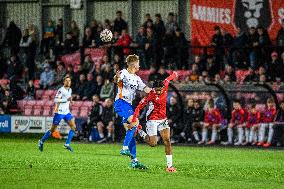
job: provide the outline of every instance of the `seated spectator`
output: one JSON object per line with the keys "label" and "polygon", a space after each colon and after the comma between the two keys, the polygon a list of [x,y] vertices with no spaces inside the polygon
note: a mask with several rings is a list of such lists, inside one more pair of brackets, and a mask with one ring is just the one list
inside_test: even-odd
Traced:
{"label": "seated spectator", "polygon": [[10,91],[6,90],[5,89],[4,96],[1,101],[2,101],[2,110],[3,110],[5,114],[9,114],[10,113],[10,109],[12,108],[16,108],[17,106],[17,102],[13,95]]}
{"label": "seated spectator", "polygon": [[101,89],[104,83],[104,80],[102,76],[101,75],[97,75],[96,77],[96,81],[97,87],[95,93],[96,95],[100,95]]}
{"label": "seated spectator", "polygon": [[283,76],[284,66],[283,64],[279,62],[278,57],[278,53],[276,52],[272,52],[271,57],[272,60],[271,61],[267,66],[268,66],[267,70],[269,78],[269,80],[275,82],[277,80],[281,80],[281,79]]}
{"label": "seated spectator", "polygon": [[200,142],[200,140],[199,133],[203,126],[202,124],[204,120],[204,112],[203,107],[202,109],[200,103],[197,99],[196,101],[195,99],[193,108],[192,113],[192,126],[193,136],[196,142]]}
{"label": "seated spectator", "polygon": [[101,72],[101,77],[102,75],[103,79],[107,79],[111,81],[113,80],[114,74],[113,70],[110,64],[107,64],[103,70]]}
{"label": "seated spectator", "polygon": [[69,32],[66,34],[66,38],[64,42],[64,50],[66,54],[72,53],[77,50],[78,50],[79,47],[78,42],[78,40],[77,42],[74,38],[73,40],[72,34],[73,33]]}
{"label": "seated spectator", "polygon": [[198,72],[200,72],[200,73],[205,70],[206,65],[204,64],[207,64],[203,61],[201,59],[200,55],[196,55],[195,57],[194,55],[194,59],[192,63],[191,62],[191,66],[193,64],[197,64],[198,68]]}
{"label": "seated spectator", "polygon": [[224,83],[221,78],[220,74],[216,74],[214,78],[214,83],[222,85],[223,83],[224,85]]}
{"label": "seated spectator", "polygon": [[111,21],[109,19],[105,19],[104,21],[104,25],[103,28],[105,29],[109,29],[107,30],[113,31],[113,27]]}
{"label": "seated spectator", "polygon": [[74,70],[74,80],[75,82],[79,82],[80,76],[82,74],[86,74],[83,70],[83,69],[82,65],[78,64],[80,65],[76,65],[75,69],[77,70]]}
{"label": "seated spectator", "polygon": [[245,52],[243,47],[246,47],[248,43],[248,38],[245,32],[244,32],[239,28],[238,27],[236,31],[236,35],[234,38],[232,43],[232,47],[229,53],[229,57],[228,61],[230,65],[234,68],[238,68],[240,69],[244,67],[243,62],[244,62],[246,58],[245,56]]}
{"label": "seated spectator", "polygon": [[172,141],[173,143],[178,142],[180,138],[180,134],[183,130],[184,128],[182,124],[181,125],[179,121],[181,117],[180,114],[180,108],[177,102],[177,100],[176,98],[172,96],[170,99],[170,103],[167,106],[167,113],[169,125],[172,131],[174,136]]}
{"label": "seated spectator", "polygon": [[63,62],[58,62],[57,65],[57,69],[56,69],[54,82],[53,85],[54,83],[54,88],[57,89],[62,86],[63,79],[65,76],[66,75],[66,71],[65,66]]}
{"label": "seated spectator", "polygon": [[74,78],[74,74],[73,65],[71,64],[70,63],[67,67],[66,74],[69,74],[71,76],[73,83],[75,82]]}
{"label": "seated spectator", "polygon": [[87,79],[86,86],[85,84],[83,95],[84,93],[82,100],[91,100],[92,97],[95,93],[96,95],[97,88],[97,84],[94,79],[93,76],[93,74],[92,73],[88,73],[87,75]]}
{"label": "seated spectator", "polygon": [[94,47],[96,46],[95,41],[94,39],[93,41],[92,32],[91,28],[87,27],[85,30],[85,31],[82,43],[84,48],[89,48]]}
{"label": "seated spectator", "polygon": [[47,63],[45,63],[44,66],[44,71],[41,73],[40,78],[40,88],[43,89],[50,89],[51,87],[54,83],[54,79],[55,79],[54,75],[54,71],[51,69],[49,64]]}
{"label": "seated spectator", "polygon": [[114,46],[121,47],[122,47],[123,51],[123,55],[128,55],[130,53],[130,49],[129,47],[132,41],[132,39],[128,33],[126,29],[123,29],[121,33],[121,35],[114,45]]}
{"label": "seated spectator", "polygon": [[84,96],[84,92],[86,84],[86,78],[84,74],[81,74],[79,78],[79,81],[74,83],[75,87],[74,88],[74,94],[73,96],[74,100],[79,100],[83,98]]}
{"label": "seated spectator", "polygon": [[235,71],[231,65],[226,65],[225,68],[225,72],[223,73],[229,77],[229,81],[236,81],[236,78]]}
{"label": "seated spectator", "polygon": [[94,71],[95,67],[95,65],[90,56],[85,56],[84,62],[82,68],[83,66],[83,72],[86,73],[92,73]]}
{"label": "seated spectator", "polygon": [[[102,115],[103,108],[101,104],[100,103],[100,99],[98,95],[95,95],[92,97],[93,105],[91,109],[87,123],[88,127],[87,132],[89,134],[91,133],[91,129],[97,126],[97,122],[98,123],[102,121],[101,115]],[[89,141],[92,141],[91,137],[90,138],[91,140]]]}
{"label": "seated spectator", "polygon": [[247,76],[245,77],[244,82],[257,82],[258,80],[258,78],[257,71],[254,71],[253,68],[249,68],[249,72]]}
{"label": "seated spectator", "polygon": [[190,99],[187,99],[186,103],[186,107],[184,108],[183,115],[183,120],[184,128],[183,132],[187,142],[190,142],[191,141],[191,137],[192,121],[192,115],[194,104],[194,103],[193,99],[189,98]]}
{"label": "seated spectator", "polygon": [[73,20],[71,22],[71,28],[70,33],[71,31],[72,37],[73,39],[78,42],[79,41],[80,31],[79,27],[78,27],[76,22]]}
{"label": "seated spectator", "polygon": [[16,55],[12,55],[8,61],[7,71],[6,75],[7,74],[8,79],[10,79],[14,76],[16,76],[20,77],[20,76],[22,73],[24,67],[23,66],[20,62],[18,57]]}
{"label": "seated spectator", "polygon": [[113,96],[113,90],[114,86],[113,83],[111,83],[109,79],[105,79],[104,84],[101,89],[100,93],[100,97],[103,101],[104,100],[107,98],[112,98]]}
{"label": "seated spectator", "polygon": [[193,65],[192,63],[191,71],[190,75],[186,78],[186,81],[194,82],[198,81],[198,79],[200,74],[198,69],[198,65],[194,63]]}
{"label": "seated spectator", "polygon": [[31,79],[28,83],[27,92],[26,90],[26,95],[25,99],[28,100],[34,100],[35,98],[36,92],[36,88],[35,90],[34,84],[32,80]]}
{"label": "seated spectator", "polygon": [[[112,99],[108,98],[105,101],[105,105],[102,112],[101,119],[102,121],[97,123],[98,133],[99,131],[100,140],[97,142],[100,143],[107,141],[113,141],[114,139],[114,118],[113,103]],[[105,136],[105,135],[107,135],[106,139]]]}
{"label": "seated spectator", "polygon": [[217,63],[215,61],[212,55],[210,55],[207,57],[207,61],[206,70],[208,73],[209,78],[212,79],[213,79],[215,75],[219,73],[220,70]]}

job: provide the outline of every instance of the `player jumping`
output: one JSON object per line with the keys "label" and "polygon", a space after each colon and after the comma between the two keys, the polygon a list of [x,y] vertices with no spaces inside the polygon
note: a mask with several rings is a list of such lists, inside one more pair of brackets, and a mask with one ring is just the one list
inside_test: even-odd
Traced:
{"label": "player jumping", "polygon": [[115,112],[122,118],[123,125],[128,129],[124,140],[123,147],[120,152],[121,156],[122,155],[130,156],[132,160],[131,165],[132,168],[144,169],[147,167],[137,161],[136,154],[136,141],[134,137],[135,132],[137,128],[138,123],[132,123],[133,113],[134,115],[134,110],[132,106],[132,101],[134,100],[137,90],[143,91],[147,93],[151,92],[151,88],[147,87],[143,82],[140,77],[135,74],[139,71],[139,57],[136,55],[129,55],[126,59],[127,69],[123,69],[114,76],[114,81],[118,86],[118,90],[114,105]]}
{"label": "player jumping", "polygon": [[172,158],[172,149],[170,139],[170,130],[167,119],[166,114],[166,106],[168,90],[168,86],[171,80],[177,77],[177,73],[173,72],[170,76],[163,81],[155,81],[153,85],[154,90],[153,90],[145,97],[141,101],[137,107],[134,114],[132,122],[136,122],[140,111],[144,107],[150,102],[150,113],[147,117],[146,130],[147,134],[142,130],[139,131],[139,133],[149,145],[153,147],[157,145],[157,131],[159,131],[165,145],[165,151],[166,155],[167,165],[166,172],[176,172],[176,168],[173,167]]}
{"label": "player jumping", "polygon": [[53,124],[50,130],[47,131],[44,135],[39,141],[38,146],[40,151],[43,151],[43,145],[44,143],[51,135],[56,129],[62,119],[64,119],[70,127],[71,129],[69,132],[68,137],[65,144],[64,143],[64,148],[70,151],[71,152],[73,152],[73,150],[70,146],[71,141],[75,133],[76,126],[75,123],[74,119],[71,113],[70,112],[70,107],[69,109],[70,104],[72,101],[72,94],[71,83],[71,79],[69,76],[65,76],[67,77],[64,77],[64,84],[57,92],[54,100],[56,104],[54,117],[53,118]]}

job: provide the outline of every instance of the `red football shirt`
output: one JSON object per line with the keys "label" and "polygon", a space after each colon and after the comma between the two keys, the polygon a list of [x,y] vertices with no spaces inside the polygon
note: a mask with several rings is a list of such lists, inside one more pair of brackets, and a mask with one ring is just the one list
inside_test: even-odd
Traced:
{"label": "red football shirt", "polygon": [[159,95],[153,90],[145,97],[141,100],[138,106],[136,107],[135,112],[133,118],[133,120],[136,120],[139,115],[140,110],[144,108],[149,102],[152,102],[153,109],[146,119],[151,120],[162,120],[167,118],[166,113],[166,107],[168,91],[168,86],[171,80],[172,80],[178,76],[174,73],[172,74],[164,80],[164,87],[160,94]]}
{"label": "red football shirt", "polygon": [[221,122],[222,117],[220,112],[216,107],[214,110],[210,111],[206,111],[205,114],[204,122],[207,123],[211,125],[216,124],[220,124]]}
{"label": "red football shirt", "polygon": [[245,109],[242,108],[238,110],[233,110],[232,115],[231,123],[236,124],[242,124],[246,122],[247,120],[247,113]]}

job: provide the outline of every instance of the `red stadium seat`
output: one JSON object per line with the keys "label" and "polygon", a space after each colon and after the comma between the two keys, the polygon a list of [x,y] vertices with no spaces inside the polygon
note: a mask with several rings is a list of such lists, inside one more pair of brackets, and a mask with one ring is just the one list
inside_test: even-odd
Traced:
{"label": "red stadium seat", "polygon": [[36,104],[36,100],[27,100],[27,103],[25,103],[29,106],[34,106]]}
{"label": "red stadium seat", "polygon": [[24,115],[29,116],[33,115],[32,114],[32,106],[25,106],[24,113]]}
{"label": "red stadium seat", "polygon": [[6,79],[1,79],[0,82],[0,84],[2,84],[6,85],[10,83],[10,80]]}
{"label": "red stadium seat", "polygon": [[73,102],[72,106],[77,107],[81,107],[83,105],[83,101],[73,101]]}
{"label": "red stadium seat", "polygon": [[33,115],[36,116],[40,116],[42,112],[42,106],[34,106],[34,108]]}
{"label": "red stadium seat", "polygon": [[83,106],[79,108],[81,109],[79,110],[83,111],[87,111],[88,112],[89,111],[89,107],[85,106]]}
{"label": "red stadium seat", "polygon": [[42,99],[42,98],[44,91],[45,90],[36,90],[36,99]]}
{"label": "red stadium seat", "polygon": [[71,113],[74,117],[78,117],[79,111],[79,109],[72,109]]}
{"label": "red stadium seat", "polygon": [[50,100],[48,101],[46,101],[45,106],[53,107],[54,105],[54,101]]}
{"label": "red stadium seat", "polygon": [[83,118],[87,118],[88,116],[88,111],[83,109],[84,110],[81,109],[79,116],[79,117]]}
{"label": "red stadium seat", "polygon": [[37,100],[35,105],[38,106],[45,106],[46,102],[45,100]]}
{"label": "red stadium seat", "polygon": [[84,101],[82,106],[85,106],[89,108],[92,107],[93,103],[92,101]]}
{"label": "red stadium seat", "polygon": [[56,93],[56,90],[48,90],[44,91],[42,95],[44,96],[48,96],[50,98],[48,99],[53,99]]}
{"label": "red stadium seat", "polygon": [[18,103],[17,104],[20,110],[23,110],[25,105],[26,105],[26,101],[24,100],[20,100],[16,102]]}
{"label": "red stadium seat", "polygon": [[42,115],[45,116],[50,116],[51,114],[51,108],[50,107],[46,107],[46,105],[43,109]]}

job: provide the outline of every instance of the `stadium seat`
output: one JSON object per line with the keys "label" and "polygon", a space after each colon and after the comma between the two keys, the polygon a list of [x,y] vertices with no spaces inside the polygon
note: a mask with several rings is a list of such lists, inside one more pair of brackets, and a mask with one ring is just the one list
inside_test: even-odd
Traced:
{"label": "stadium seat", "polygon": [[32,106],[27,106],[29,105],[25,106],[24,113],[24,115],[29,116],[33,115],[32,114]]}
{"label": "stadium seat", "polygon": [[20,107],[20,110],[23,110],[25,105],[26,105],[26,101],[24,100],[18,100],[17,103],[19,109]]}
{"label": "stadium seat", "polygon": [[0,84],[2,84],[6,85],[10,83],[10,80],[6,79],[1,79],[0,82]]}
{"label": "stadium seat", "polygon": [[34,106],[34,108],[33,115],[36,116],[40,116],[42,112],[42,106],[39,106],[38,105]]}
{"label": "stadium seat", "polygon": [[38,106],[45,106],[46,102],[45,100],[37,100],[35,105]]}
{"label": "stadium seat", "polygon": [[44,91],[45,90],[36,90],[36,99],[42,99],[42,98]]}
{"label": "stadium seat", "polygon": [[72,109],[71,113],[74,117],[78,117],[79,111],[79,109]]}
{"label": "stadium seat", "polygon": [[54,101],[50,100],[46,101],[45,105],[51,107],[55,106],[54,105]]}
{"label": "stadium seat", "polygon": [[48,96],[50,98],[48,99],[53,99],[56,93],[56,91],[54,90],[45,90],[42,95],[44,96]]}
{"label": "stadium seat", "polygon": [[73,101],[73,102],[72,106],[77,107],[81,107],[83,105],[83,101]]}
{"label": "stadium seat", "polygon": [[83,111],[87,111],[88,112],[89,111],[89,107],[85,106],[83,106],[79,108],[81,109],[79,110]]}
{"label": "stadium seat", "polygon": [[93,103],[92,101],[84,101],[82,105],[83,106],[90,108],[92,107]]}
{"label": "stadium seat", "polygon": [[49,107],[45,107],[44,106],[42,115],[45,116],[50,116],[51,114],[50,115],[51,110],[50,112],[51,108]]}
{"label": "stadium seat", "polygon": [[30,106],[34,106],[35,105],[37,101],[35,100],[27,100],[27,101],[26,105]]}
{"label": "stadium seat", "polygon": [[79,117],[83,118],[87,118],[88,116],[88,110],[82,109],[81,110],[79,116]]}

